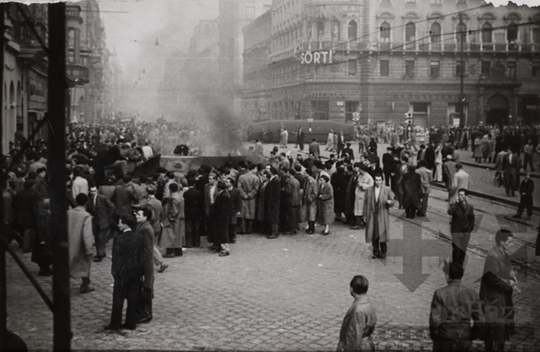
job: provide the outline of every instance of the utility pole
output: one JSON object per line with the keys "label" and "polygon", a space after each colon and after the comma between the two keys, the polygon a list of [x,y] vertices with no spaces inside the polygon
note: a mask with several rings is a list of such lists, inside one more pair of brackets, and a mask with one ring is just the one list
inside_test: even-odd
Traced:
{"label": "utility pole", "polygon": [[462,14],[460,11],[459,15],[460,25],[460,30],[458,34],[460,39],[460,62],[461,60],[460,69],[460,93],[459,98],[460,116],[460,125],[465,125],[464,116],[465,99],[464,96],[464,79],[465,73],[464,50],[464,42],[466,38],[466,31],[463,31],[463,25]]}
{"label": "utility pole", "polygon": [[[0,231],[0,236],[4,237],[0,241],[0,346],[7,346],[7,340],[6,331],[7,327],[7,290],[6,267],[6,252],[5,243],[7,243],[7,229],[4,220],[4,210],[3,208],[4,202],[0,202],[0,222],[2,225]],[[0,74],[0,106],[3,106],[3,94],[2,90],[4,85],[3,82],[3,76],[5,41],[4,37],[5,25],[4,18],[5,4],[0,2],[0,46],[2,54],[0,58],[0,67],[2,67]],[[0,150],[3,146],[3,119],[0,111]],[[0,171],[0,185],[3,186],[6,175]]]}
{"label": "utility pole", "polygon": [[49,152],[50,156],[47,167],[51,184],[51,220],[50,229],[52,234],[53,270],[53,345],[54,350],[71,350],[70,287],[69,246],[67,223],[67,200],[65,195],[66,169],[65,157],[66,153],[65,137],[66,131],[67,80],[66,73],[66,2],[48,4],[49,47],[48,86],[48,99],[47,104],[50,121],[48,135]]}

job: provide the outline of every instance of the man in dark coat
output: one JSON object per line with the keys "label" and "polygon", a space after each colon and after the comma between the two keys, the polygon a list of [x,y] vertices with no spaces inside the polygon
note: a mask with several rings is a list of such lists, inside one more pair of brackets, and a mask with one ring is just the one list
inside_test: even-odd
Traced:
{"label": "man in dark coat", "polygon": [[299,147],[302,152],[304,149],[305,138],[305,134],[302,127],[299,127],[297,134],[297,138],[296,143]]}
{"label": "man in dark coat", "polygon": [[433,171],[435,167],[435,161],[436,157],[435,152],[435,148],[433,143],[430,143],[426,149],[424,155],[424,160],[426,160],[426,164],[427,162],[426,168]]}
{"label": "man in dark coat", "polygon": [[514,240],[514,236],[512,232],[508,230],[502,229],[496,233],[495,238],[496,245],[491,249],[487,255],[481,280],[480,291],[479,296],[483,303],[483,311],[485,315],[484,322],[483,336],[485,343],[485,351],[504,351],[505,341],[508,341],[515,332],[513,300],[513,291],[519,292],[518,282],[515,274],[512,268],[509,252]]}
{"label": "man in dark coat", "polygon": [[472,342],[473,338],[471,320],[478,321],[482,319],[482,315],[480,311],[480,303],[478,294],[471,289],[461,284],[464,271],[462,266],[456,263],[450,263],[448,271],[446,275],[447,286],[436,290],[433,296],[430,312],[430,335],[434,345],[433,351],[470,351],[472,348]]}
{"label": "man in dark coat", "polygon": [[299,227],[299,209],[301,204],[300,183],[294,176],[295,171],[291,169],[287,169],[283,171],[286,175],[286,182],[284,192],[287,196],[286,227],[290,234],[297,234]]}
{"label": "man in dark coat", "polygon": [[152,212],[148,207],[144,207],[135,211],[136,225],[135,232],[139,234],[143,237],[144,244],[141,262],[141,266],[143,277],[142,285],[143,285],[137,311],[137,323],[149,323],[152,319],[152,305],[154,278],[154,259],[153,255],[154,239],[154,231],[150,221],[152,216]]}
{"label": "man in dark coat", "polygon": [[474,208],[467,201],[466,195],[467,190],[459,188],[457,201],[449,205],[448,214],[452,216],[451,223],[452,247],[452,261],[461,265],[464,265],[467,248],[475,223]]}
{"label": "man in dark coat", "polygon": [[38,193],[33,188],[35,181],[29,179],[24,182],[24,188],[18,192],[17,192],[12,201],[14,221],[17,231],[23,236],[23,247],[22,249],[23,253],[31,252],[34,242],[36,234],[38,210],[40,199]]}
{"label": "man in dark coat", "polygon": [[394,157],[392,153],[392,147],[390,146],[388,147],[387,148],[387,152],[383,154],[382,160],[383,166],[383,170],[385,181],[385,185],[389,187],[391,178],[392,171],[394,167]]}
{"label": "man in dark coat", "polygon": [[344,158],[346,153],[350,158],[350,160],[354,161],[354,152],[352,148],[351,147],[351,143],[347,142],[346,145],[346,147],[342,149],[341,153],[341,157]]}
{"label": "man in dark coat", "polygon": [[392,186],[395,186],[395,196],[399,203],[399,209],[403,208],[403,188],[402,179],[404,174],[408,173],[410,167],[408,163],[410,159],[406,156],[403,156],[400,163],[396,163],[392,175]]}
{"label": "man in dark coat", "polygon": [[265,212],[268,224],[270,224],[270,229],[271,233],[266,237],[269,239],[274,239],[278,237],[279,233],[279,229],[281,190],[281,181],[277,174],[279,172],[274,168],[272,166],[271,171],[272,175],[265,190]]}
{"label": "man in dark coat", "polygon": [[221,257],[230,255],[230,249],[229,245],[230,241],[229,233],[230,217],[231,210],[230,203],[230,196],[227,190],[227,185],[225,181],[219,180],[217,183],[217,194],[213,209],[213,217],[214,219],[212,224],[213,228],[213,237],[215,242],[220,248],[219,256]]}
{"label": "man in dark coat", "polygon": [[235,182],[234,178],[230,176],[226,178],[227,191],[229,194],[229,210],[230,208],[229,217],[230,220],[229,225],[229,243],[236,243],[236,229],[239,217],[241,213],[242,203],[242,199],[239,189],[234,187]]}
{"label": "man in dark coat", "polygon": [[529,219],[531,218],[533,211],[533,203],[534,181],[530,177],[530,175],[527,171],[524,180],[521,182],[519,191],[520,193],[520,203],[517,212],[518,213],[512,217],[515,218],[520,218],[526,208]]}
{"label": "man in dark coat", "polygon": [[189,248],[193,247],[197,248],[200,247],[200,226],[204,211],[204,202],[202,194],[195,187],[196,182],[194,178],[188,178],[188,186],[189,188],[183,195],[185,201],[185,205],[186,247]]}
{"label": "man in dark coat", "polygon": [[345,182],[345,168],[341,165],[337,167],[337,171],[331,175],[331,184],[333,188],[334,198],[334,205],[335,221],[342,221],[342,215],[344,211],[346,190],[348,185]]}
{"label": "man in dark coat", "polygon": [[403,176],[401,182],[402,195],[401,196],[402,205],[405,209],[407,218],[415,219],[416,212],[421,210],[421,202],[423,197],[421,176],[415,172],[414,168],[409,168],[407,172]]}
{"label": "man in dark coat", "polygon": [[506,193],[507,196],[515,196],[515,190],[517,182],[519,182],[519,171],[521,167],[521,162],[519,156],[515,154],[515,150],[509,147],[508,150],[508,154],[505,155],[502,162],[502,166],[504,175],[504,181]]}
{"label": "man in dark coat", "polygon": [[309,153],[313,155],[316,160],[318,160],[320,156],[320,146],[318,142],[317,143],[315,139],[312,139],[312,141],[309,146]]}
{"label": "man in dark coat", "polygon": [[94,262],[101,262],[106,255],[105,249],[109,236],[110,231],[109,228],[111,217],[114,212],[114,206],[112,203],[106,196],[98,194],[97,188],[95,184],[90,184],[89,193],[89,198],[86,211],[93,216],[92,225],[95,241],[97,254],[94,258]]}
{"label": "man in dark coat", "polygon": [[128,215],[132,214],[132,201],[136,200],[134,193],[134,187],[132,183],[132,175],[125,175],[123,178],[123,183],[116,186],[116,188],[112,196],[111,200],[115,205],[115,215]]}
{"label": "man in dark coat", "polygon": [[[135,219],[129,215],[123,215],[119,217],[118,224],[119,233],[114,238],[112,253],[112,261],[111,272],[114,278],[113,301],[110,324],[104,327],[107,330],[116,330],[122,327],[133,330],[136,328],[137,320],[137,310],[139,303],[140,287],[143,274],[142,264],[145,250],[145,241],[140,233],[135,233],[131,230],[135,225]],[[127,305],[126,320],[124,325],[121,325],[123,305],[127,298]]]}

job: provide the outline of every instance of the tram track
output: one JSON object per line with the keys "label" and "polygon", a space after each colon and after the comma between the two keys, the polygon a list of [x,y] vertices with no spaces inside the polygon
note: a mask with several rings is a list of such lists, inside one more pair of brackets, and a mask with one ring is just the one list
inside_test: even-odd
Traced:
{"label": "tram track", "polygon": [[[449,243],[452,243],[452,239],[451,234],[424,226],[413,219],[403,218],[403,217],[399,219],[412,224],[421,227],[429,233]],[[510,258],[514,265],[524,271],[532,273],[536,271],[528,265],[527,260],[523,260],[514,256]],[[485,249],[479,244],[472,244],[470,242],[467,250],[483,257],[486,257],[490,249]],[[514,241],[522,247],[525,246],[530,249],[534,250],[535,246],[530,242],[518,237],[514,236]],[[444,220],[448,221],[449,219],[439,212],[428,209],[427,212],[431,216],[445,218]],[[504,220],[510,223],[518,223],[533,228],[534,226],[523,222],[508,218],[505,215]],[[484,225],[478,224],[477,231],[480,230],[490,233],[494,232],[493,230]],[[494,216],[493,214],[480,209],[475,208],[475,212]],[[446,200],[440,197],[430,196],[430,199],[436,199],[446,203]]]}

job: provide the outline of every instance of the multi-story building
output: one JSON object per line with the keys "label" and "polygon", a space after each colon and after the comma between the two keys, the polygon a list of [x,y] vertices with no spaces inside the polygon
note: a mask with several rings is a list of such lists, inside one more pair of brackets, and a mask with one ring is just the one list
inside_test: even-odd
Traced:
{"label": "multi-story building", "polygon": [[219,54],[220,62],[219,67],[221,75],[220,79],[222,95],[222,104],[225,109],[228,109],[238,115],[241,109],[241,99],[243,80],[243,64],[244,42],[242,28],[248,24],[270,7],[271,0],[219,0],[219,16],[217,20],[219,33]]}
{"label": "multi-story building", "polygon": [[[17,5],[13,3],[6,3],[5,8],[5,20],[6,30],[4,34],[5,44],[3,51],[4,58],[3,81],[2,138],[2,153],[7,153],[12,146],[20,146],[22,141],[27,139],[39,122],[44,116],[47,110],[46,102],[47,98],[47,71],[45,51],[40,42],[44,45],[48,45],[47,30],[47,6],[35,4],[28,6]],[[24,21],[21,11],[33,21],[34,33]],[[43,137],[44,132],[36,134],[36,138]]]}
{"label": "multi-story building", "polygon": [[[540,88],[540,9],[511,3],[507,6],[495,7],[480,0],[336,0],[331,2],[320,0],[274,0],[271,12],[271,48],[266,66],[260,68],[261,72],[268,75],[270,83],[256,94],[267,97],[268,115],[273,118],[306,118],[350,121],[354,112],[359,112],[361,123],[391,122],[401,123],[406,112],[413,111],[413,123],[419,125],[494,123],[540,123],[538,92]],[[244,106],[254,105],[246,94]],[[251,49],[246,45],[246,54]]]}
{"label": "multi-story building", "polygon": [[110,64],[105,62],[108,57],[105,52],[105,36],[104,27],[100,18],[99,6],[96,0],[87,0],[67,5],[67,20],[68,54],[67,70],[72,79],[72,86],[70,90],[70,118],[72,122],[97,122],[107,114],[104,110],[105,96],[104,68]]}

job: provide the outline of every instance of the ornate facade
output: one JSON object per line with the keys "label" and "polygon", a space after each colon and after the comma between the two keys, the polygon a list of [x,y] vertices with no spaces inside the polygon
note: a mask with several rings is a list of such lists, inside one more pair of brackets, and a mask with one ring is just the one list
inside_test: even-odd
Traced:
{"label": "ornate facade", "polygon": [[[333,1],[305,0],[274,0],[271,12],[271,42],[267,64],[260,67],[261,75],[268,77],[268,84],[263,88],[246,90],[243,107],[247,111],[257,111],[251,96],[265,97],[266,116],[258,114],[256,118],[282,118],[351,120],[354,112],[359,113],[361,123],[391,122],[402,123],[405,112],[412,111],[415,125],[496,123],[540,123],[538,93],[540,89],[539,57],[540,51],[540,9],[512,4],[497,8],[480,0],[337,0]],[[255,36],[255,27],[250,25],[244,36]],[[246,39],[246,54],[252,50]],[[463,75],[463,96],[461,93]]]}

